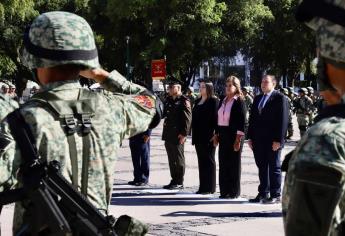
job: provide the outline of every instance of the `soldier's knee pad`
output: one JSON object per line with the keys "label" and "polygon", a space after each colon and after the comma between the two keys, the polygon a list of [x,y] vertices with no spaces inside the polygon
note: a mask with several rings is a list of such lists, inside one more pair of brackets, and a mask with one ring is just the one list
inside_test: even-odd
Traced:
{"label": "soldier's knee pad", "polygon": [[344,187],[344,174],[334,168],[322,166],[312,166],[301,163],[292,173],[295,177],[295,181],[289,193],[289,202],[288,209],[284,216],[285,228],[286,236],[296,236],[294,235],[305,236],[310,235],[317,236],[330,235],[330,232],[340,232],[342,225],[338,226],[338,222],[335,221],[336,217],[337,208],[344,195],[343,185]]}

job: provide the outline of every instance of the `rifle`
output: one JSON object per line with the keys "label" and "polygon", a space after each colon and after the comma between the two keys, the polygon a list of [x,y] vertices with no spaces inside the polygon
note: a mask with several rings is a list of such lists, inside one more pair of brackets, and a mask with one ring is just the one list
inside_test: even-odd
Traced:
{"label": "rifle", "polygon": [[[125,226],[129,228],[134,227],[130,217],[126,216],[120,216],[115,225],[115,219],[112,215],[105,216],[97,209],[62,176],[60,172],[60,165],[58,161],[52,161],[48,163],[39,158],[39,154],[35,145],[34,138],[26,122],[18,110],[16,110],[7,117],[11,132],[22,154],[22,164],[20,168],[20,174],[22,181],[22,187],[17,189],[7,191],[0,193],[0,206],[15,202],[21,201],[23,206],[26,210],[24,216],[24,221],[26,225],[19,231],[18,235],[52,235],[56,236],[83,235],[115,236],[123,234]],[[137,235],[144,235],[147,231],[147,227],[136,228],[137,231],[142,233]]]}

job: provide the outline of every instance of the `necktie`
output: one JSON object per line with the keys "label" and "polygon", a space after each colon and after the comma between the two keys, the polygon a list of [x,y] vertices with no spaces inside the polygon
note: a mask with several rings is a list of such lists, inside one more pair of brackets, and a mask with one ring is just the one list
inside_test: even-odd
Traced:
{"label": "necktie", "polygon": [[264,94],[260,102],[258,108],[260,114],[264,106],[267,95],[265,94]]}

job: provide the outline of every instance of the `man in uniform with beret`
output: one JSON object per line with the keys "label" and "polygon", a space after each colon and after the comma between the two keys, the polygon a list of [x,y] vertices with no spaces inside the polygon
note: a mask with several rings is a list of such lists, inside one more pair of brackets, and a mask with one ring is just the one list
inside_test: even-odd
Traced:
{"label": "man in uniform with beret", "polygon": [[188,135],[190,130],[192,113],[191,112],[191,104],[188,98],[182,94],[180,81],[176,80],[172,80],[169,84],[168,91],[168,96],[165,102],[164,108],[164,112],[165,120],[164,122],[162,138],[165,142],[165,147],[167,152],[168,158],[171,177],[171,180],[169,184],[164,186],[163,188],[172,190],[173,189],[182,189],[183,185],[185,170],[184,144]]}

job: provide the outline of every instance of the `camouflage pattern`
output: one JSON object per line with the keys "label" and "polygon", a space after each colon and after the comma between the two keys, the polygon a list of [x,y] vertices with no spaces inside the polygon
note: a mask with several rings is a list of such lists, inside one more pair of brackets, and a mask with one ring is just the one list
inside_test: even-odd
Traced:
{"label": "camouflage pattern", "polygon": [[247,93],[244,97],[244,101],[248,112],[247,111],[246,119],[248,122],[251,107],[252,107],[253,102],[253,98]]}
{"label": "camouflage pattern", "polygon": [[[145,131],[148,127],[155,113],[154,103],[156,99],[152,96],[146,95],[138,95],[147,90],[143,87],[129,82],[116,71],[113,71],[108,78],[102,85],[105,89],[113,93],[98,93],[98,97],[96,102],[97,112],[102,118],[101,122],[93,122],[93,128],[90,135],[91,139],[88,191],[88,198],[98,209],[107,209],[111,194],[114,176],[116,153],[123,139]],[[34,101],[30,101],[21,108],[21,112],[36,138],[36,145],[39,149],[40,156],[48,161],[55,160],[61,162],[63,176],[72,182],[72,169],[70,159],[70,154],[66,136],[59,121],[54,119],[50,112],[43,108]],[[10,142],[8,146],[2,147],[7,149],[11,152],[15,152],[15,156],[9,156],[7,160],[3,161],[2,165],[12,167],[1,172],[1,177],[0,184],[4,183],[14,175],[18,169],[21,159],[19,150],[15,149],[14,142],[9,130],[8,124],[5,119],[1,125],[0,143]],[[56,95],[60,100],[76,100],[81,87],[78,80],[69,81],[64,81],[51,83],[42,87],[41,92],[49,91]],[[82,138],[75,133],[76,144],[78,155],[79,188],[81,187],[82,151]],[[21,215],[23,211],[19,202],[16,206],[14,221],[15,230],[21,225]],[[119,92],[125,94],[117,94]],[[13,160],[13,168],[11,165]]]}
{"label": "camouflage pattern", "polygon": [[[9,149],[10,145],[5,147],[0,147],[0,179],[5,181],[1,181],[1,183],[5,183],[0,185],[0,191],[4,191],[4,190],[9,188],[14,184],[14,180],[11,175],[8,174],[12,172],[12,166],[13,162],[10,160],[12,160],[14,155],[14,151]],[[17,108],[19,107],[19,105],[16,101],[12,99],[7,96],[0,94],[0,120],[3,120],[7,115],[8,114],[13,111]]]}
{"label": "camouflage pattern", "polygon": [[[283,193],[282,203],[283,215],[287,215],[286,214],[294,203],[290,201],[290,197],[294,189],[294,185],[296,180],[294,170],[302,163],[307,163],[311,166],[321,166],[333,168],[341,172],[345,177],[345,160],[344,156],[345,150],[344,151],[345,135],[345,119],[333,117],[331,118],[327,118],[317,123],[311,127],[298,144],[290,161],[287,175],[286,175]],[[337,208],[333,230],[334,230],[345,214],[345,198],[343,197]],[[334,231],[329,235],[338,235]],[[285,222],[290,219],[283,218]],[[311,227],[310,225],[305,227]]]}
{"label": "camouflage pattern", "polygon": [[[313,125],[303,137],[296,147],[290,160],[287,174],[285,180],[282,203],[285,231],[289,235],[344,235],[344,231],[338,231],[340,224],[344,224],[345,206],[344,184],[345,168],[344,150],[345,136],[345,119],[333,116],[330,113],[328,118],[325,118]],[[315,17],[307,24],[316,31],[320,59],[326,59],[326,61],[336,65],[345,63],[345,32],[343,26],[336,25],[322,18]],[[301,172],[310,178],[302,184],[308,187],[308,192],[301,192],[296,186],[301,183],[304,179],[298,179],[297,175],[302,176]],[[345,0],[326,0],[322,2],[337,6],[345,10]],[[302,209],[298,209],[292,214],[288,214],[294,206],[300,202],[307,203],[305,209],[308,208],[307,213]],[[330,83],[324,78],[318,81],[320,89],[329,88]],[[340,181],[333,182],[332,175],[340,172]],[[320,214],[324,208],[333,213],[332,216]],[[322,66],[317,68],[320,75],[325,75],[323,65],[321,62]],[[310,4],[306,10],[313,11],[313,1],[309,1]],[[320,177],[321,176],[329,181],[326,185]],[[289,222],[297,222],[300,219],[299,224],[289,224]],[[334,189],[340,189],[339,196]],[[327,232],[320,230],[326,227]],[[330,228],[326,223],[331,222]],[[345,78],[333,78],[338,80]],[[343,94],[343,104],[345,98]],[[319,173],[325,172],[323,175]],[[291,233],[295,230],[295,234]],[[297,218],[297,221],[292,220]]]}
{"label": "camouflage pattern", "polygon": [[[30,26],[29,37],[31,43],[45,49],[62,50],[60,51],[69,50],[91,50],[96,49],[93,32],[88,23],[81,17],[71,13],[58,11],[54,12],[50,12],[42,14],[36,18]],[[66,64],[76,64],[85,66],[91,68],[95,68],[100,67],[98,57],[96,57],[90,60],[74,60],[56,61],[37,57],[31,54],[24,48],[21,60],[24,65],[31,69],[42,67],[51,67]]]}
{"label": "camouflage pattern", "polygon": [[[306,24],[316,31],[318,48],[321,57],[331,60],[331,61],[345,63],[345,40],[344,42],[345,34],[344,27],[340,25],[336,25],[329,21],[322,18],[315,17],[311,21]],[[343,9],[345,8],[345,1],[341,0],[327,0],[327,2],[335,6],[337,6]]]}
{"label": "camouflage pattern", "polygon": [[[286,99],[288,102],[289,109],[288,126],[287,133],[288,131],[287,138],[291,138],[293,135],[294,130],[293,129],[292,117],[293,115],[293,103],[289,96],[288,97],[288,93],[286,94],[285,95]],[[289,91],[286,88],[287,92]]]}
{"label": "camouflage pattern", "polygon": [[309,116],[312,111],[312,101],[308,96],[304,95],[305,96],[298,97],[295,101],[295,108],[297,119],[298,124],[299,126],[301,138],[303,136],[309,125]]}

